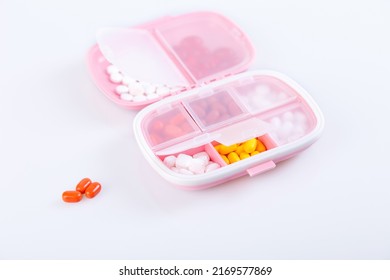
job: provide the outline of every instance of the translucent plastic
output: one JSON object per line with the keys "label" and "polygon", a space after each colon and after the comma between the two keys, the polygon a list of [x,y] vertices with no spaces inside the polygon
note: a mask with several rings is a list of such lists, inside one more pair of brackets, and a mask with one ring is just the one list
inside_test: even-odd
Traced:
{"label": "translucent plastic", "polygon": [[295,99],[296,95],[292,88],[286,85],[286,84],[275,78],[267,76],[259,76],[254,79],[249,81],[243,82],[243,84],[235,87],[238,96],[242,103],[244,103],[248,110],[252,113],[258,113],[263,112],[270,109],[287,103]]}
{"label": "translucent plastic", "polygon": [[265,120],[270,126],[270,133],[280,146],[281,145],[297,140],[301,138],[309,133],[313,129],[315,125],[314,118],[309,115],[310,111],[304,108],[303,104],[298,105],[294,105],[280,109],[276,113],[269,117]]}
{"label": "translucent plastic", "polygon": [[151,33],[146,30],[131,28],[105,28],[99,30],[96,35],[98,44],[101,51],[105,58],[111,63],[118,67],[123,73],[132,78],[147,82],[158,84],[179,85],[188,85],[188,81],[183,76],[180,71],[154,38]]}
{"label": "translucent plastic", "polygon": [[231,22],[225,18],[214,13],[195,13],[189,14],[184,17],[177,17],[158,25],[156,29],[161,38],[174,52],[182,65],[192,75],[193,79],[199,82],[208,81],[222,77],[229,74],[244,70],[253,58],[253,50],[251,45],[243,33]]}
{"label": "translucent plastic", "polygon": [[177,104],[172,107],[163,108],[158,111],[151,112],[145,119],[143,123],[144,131],[148,142],[150,146],[156,149],[177,143],[178,141],[182,141],[199,134],[200,130],[193,120],[181,104]]}
{"label": "translucent plastic", "polygon": [[231,124],[238,120],[239,120],[248,115],[247,111],[239,104],[229,92],[225,90],[208,93],[201,92],[196,96],[186,100],[183,103],[191,115],[202,130],[207,130],[220,127],[226,124]]}

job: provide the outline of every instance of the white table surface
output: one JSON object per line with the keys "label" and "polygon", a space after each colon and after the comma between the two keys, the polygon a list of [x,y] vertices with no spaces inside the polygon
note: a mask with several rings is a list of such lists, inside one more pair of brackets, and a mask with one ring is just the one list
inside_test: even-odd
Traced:
{"label": "white table surface", "polygon": [[[0,201],[0,259],[390,259],[390,135],[389,131],[390,111],[390,1],[237,1],[49,1],[45,0],[27,1],[5,0],[0,3],[0,168],[1,172]],[[179,14],[198,10],[217,11],[231,18],[249,35],[257,50],[257,57],[250,69],[273,69],[289,75],[308,90],[322,109],[326,119],[326,126],[322,138],[302,154],[277,166],[275,170],[254,178],[242,178],[205,191],[191,192],[179,190],[162,179],[148,164],[137,147],[132,130],[132,122],[137,112],[123,109],[109,101],[93,84],[86,69],[85,57],[89,47],[95,43],[94,32],[100,27],[110,26],[119,27],[141,23],[169,14]],[[104,188],[98,197],[75,204],[62,203],[61,195],[64,190],[72,188],[85,175],[101,182]]]}

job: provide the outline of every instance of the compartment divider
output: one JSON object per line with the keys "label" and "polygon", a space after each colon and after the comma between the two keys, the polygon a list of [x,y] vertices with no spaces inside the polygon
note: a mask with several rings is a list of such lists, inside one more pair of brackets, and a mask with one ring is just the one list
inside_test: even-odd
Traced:
{"label": "compartment divider", "polygon": [[149,29],[149,30],[158,43],[171,60],[172,60],[177,67],[185,78],[186,78],[190,85],[196,84],[198,82],[173,49],[168,43],[166,39],[164,37],[159,30],[158,30],[154,28],[153,29]]}
{"label": "compartment divider", "polygon": [[211,160],[217,163],[222,167],[227,165],[226,163],[219,154],[211,143],[209,143],[205,145],[205,150],[209,155]]}

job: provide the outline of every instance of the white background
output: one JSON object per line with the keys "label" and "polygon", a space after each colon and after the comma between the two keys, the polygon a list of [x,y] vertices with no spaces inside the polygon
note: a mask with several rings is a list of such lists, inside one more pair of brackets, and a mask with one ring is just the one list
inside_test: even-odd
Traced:
{"label": "white background", "polygon": [[[390,135],[389,131],[390,109],[390,6],[388,1],[232,1],[89,1],[27,1],[5,0],[0,3],[0,170],[0,259],[197,259],[390,259]],[[217,11],[231,18],[249,35],[257,50],[257,57],[250,69],[273,69],[289,75],[309,91],[322,109],[327,122],[322,138],[302,154],[277,166],[275,170],[254,178],[242,178],[205,191],[191,192],[179,190],[159,177],[142,157],[133,137],[132,124],[136,112],[123,109],[109,101],[93,84],[86,69],[85,57],[88,50],[95,42],[94,33],[98,28],[108,26],[131,26],[169,14],[179,14],[198,10]],[[98,197],[75,204],[62,203],[62,191],[73,188],[85,175],[101,182],[104,188]]]}

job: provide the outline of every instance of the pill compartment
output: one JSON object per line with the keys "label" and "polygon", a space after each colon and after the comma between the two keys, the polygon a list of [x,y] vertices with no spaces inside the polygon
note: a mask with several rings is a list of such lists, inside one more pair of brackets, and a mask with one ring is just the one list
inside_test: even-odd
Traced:
{"label": "pill compartment", "polygon": [[[158,155],[157,158],[162,162],[164,162],[164,159],[171,156],[175,156],[177,158],[180,154],[184,154],[192,157],[196,154],[203,152],[207,153],[209,157],[210,161],[209,163],[213,162],[218,164],[219,165],[218,169],[224,166],[226,166],[226,163],[224,162],[211,143],[208,143],[208,144],[193,148],[183,151],[172,154],[166,155]],[[164,168],[168,169],[172,169],[171,168],[164,164]],[[203,174],[209,172],[203,172],[199,174],[190,174],[193,175],[198,175]],[[176,170],[172,172],[181,173]],[[179,168],[180,170],[180,167],[174,166],[175,168]],[[184,174],[187,175],[189,174]]]}
{"label": "pill compartment", "polygon": [[174,55],[183,68],[191,75],[194,81],[201,82],[207,82],[224,76],[233,72],[242,71],[250,63],[253,58],[253,48],[250,42],[238,27],[223,16],[214,13],[206,12],[188,14],[186,17],[178,17],[160,24],[156,28],[156,32],[160,39]]}
{"label": "pill compartment", "polygon": [[255,114],[292,102],[296,98],[297,94],[291,87],[277,78],[264,75],[249,78],[238,82],[239,85],[232,85],[232,87],[241,101],[251,113]]}
{"label": "pill compartment", "polygon": [[155,150],[172,145],[180,141],[183,141],[200,134],[202,132],[188,113],[180,103],[176,103],[175,105],[164,106],[149,113],[142,122],[142,129],[149,146]]}
{"label": "pill compartment", "polygon": [[[236,25],[226,18],[218,14],[210,12],[195,12],[182,15],[164,18],[130,28],[107,28],[100,30],[97,34],[98,44],[92,47],[88,54],[88,65],[93,80],[99,89],[111,100],[119,105],[131,109],[140,109],[150,104],[170,96],[181,93],[193,88],[246,70],[254,57],[254,48],[244,33]],[[115,65],[126,78],[142,82],[137,87],[143,88],[145,93],[133,97],[120,91],[129,85],[123,81],[114,82],[107,73],[107,67],[111,64]],[[161,91],[151,89],[163,87]],[[122,89],[117,89],[118,84]]]}
{"label": "pill compartment", "polygon": [[[255,156],[261,155],[261,156],[268,151],[277,147],[278,145],[273,136],[267,133],[263,135],[252,138],[252,139],[256,139],[260,141],[261,143],[260,145],[256,143],[256,146],[252,152],[255,152],[256,154],[247,153],[244,149],[242,144],[246,142],[236,143],[231,146],[233,146],[235,146],[234,150],[228,151],[230,152],[225,152],[221,153],[220,148],[219,150],[218,146],[224,145],[220,143],[215,140],[212,144],[213,147],[215,152],[221,157],[225,156],[228,158],[230,153],[233,152],[237,154],[240,157],[241,153],[245,153],[249,155],[249,157],[247,158],[240,158],[237,162],[240,162],[246,159],[247,159],[251,158]],[[234,162],[226,163],[223,159],[224,166],[230,165],[236,162]],[[266,147],[265,148],[265,150],[257,149],[262,146]],[[227,146],[228,149],[230,146]],[[249,140],[251,139],[246,139]]]}
{"label": "pill compartment", "polygon": [[316,124],[316,119],[307,105],[301,102],[296,102],[285,106],[281,107],[262,115],[262,119],[270,125],[270,133],[275,140],[279,145],[283,145],[292,142],[301,138],[308,134],[315,128]]}
{"label": "pill compartment", "polygon": [[245,118],[249,115],[244,106],[227,90],[219,89],[214,91],[200,91],[198,95],[187,98],[183,100],[183,104],[193,118],[202,130],[211,130],[229,124],[231,124]]}
{"label": "pill compartment", "polygon": [[[307,92],[289,78],[279,73],[268,71],[254,71],[236,75],[195,88],[183,94],[172,96],[144,109],[138,113],[134,121],[134,133],[141,150],[148,161],[159,174],[170,182],[187,189],[200,189],[213,186],[243,176],[248,175],[252,177],[267,171],[275,167],[275,163],[286,159],[307,148],[317,140],[323,128],[323,117],[318,107]],[[258,77],[267,77],[267,84],[273,85],[277,88],[284,83],[291,89],[287,92],[288,98],[265,109],[256,110],[249,110],[248,104],[243,105],[242,94],[251,90],[251,86],[259,84],[262,80]],[[192,155],[203,151],[207,152],[212,160],[221,165],[218,169],[208,173],[193,173],[181,174],[171,170],[163,163],[165,157],[182,153]],[[244,142],[254,138],[259,139],[267,149],[257,154],[253,152],[247,157],[228,165],[219,153],[215,150],[214,146],[220,143],[227,145]],[[225,108],[232,103],[235,109],[227,116],[223,115],[219,105]],[[211,112],[217,112],[223,117],[211,121],[204,117]],[[175,138],[176,128],[172,129],[171,124],[179,123],[180,132]],[[190,129],[182,129],[182,123],[189,124]],[[165,133],[166,125],[169,132]],[[242,95],[238,95],[241,89]]]}

